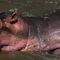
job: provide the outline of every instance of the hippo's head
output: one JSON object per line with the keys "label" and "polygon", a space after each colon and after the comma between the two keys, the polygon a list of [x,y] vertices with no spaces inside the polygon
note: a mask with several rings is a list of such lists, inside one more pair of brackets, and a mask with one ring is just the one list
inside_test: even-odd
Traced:
{"label": "hippo's head", "polygon": [[26,23],[27,22],[24,22],[22,18],[17,15],[17,13],[13,12],[15,13],[9,13],[2,11],[0,13],[0,49],[3,51],[8,51],[15,50],[19,50],[23,49],[26,45],[28,36],[28,27]]}

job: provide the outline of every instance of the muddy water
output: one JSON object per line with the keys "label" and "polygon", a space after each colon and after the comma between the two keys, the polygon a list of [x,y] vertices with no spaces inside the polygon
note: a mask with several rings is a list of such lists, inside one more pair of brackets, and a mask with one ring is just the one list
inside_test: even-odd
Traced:
{"label": "muddy water", "polygon": [[46,53],[38,52],[21,52],[17,51],[15,52],[0,52],[0,60],[60,60],[60,55],[57,55],[47,54],[47,51]]}
{"label": "muddy water", "polygon": [[[40,16],[41,16],[41,17],[53,12],[53,10],[54,12],[56,8],[60,8],[60,0],[0,0],[0,10],[4,10],[8,12],[10,11],[14,11],[18,13],[19,14],[26,16],[30,16],[28,17],[33,16],[35,17],[36,15],[37,17]],[[54,60],[52,59],[56,60],[60,60],[60,55],[58,55],[48,54],[47,52],[43,53],[45,52],[19,52],[15,51],[17,52],[0,52],[0,60]]]}

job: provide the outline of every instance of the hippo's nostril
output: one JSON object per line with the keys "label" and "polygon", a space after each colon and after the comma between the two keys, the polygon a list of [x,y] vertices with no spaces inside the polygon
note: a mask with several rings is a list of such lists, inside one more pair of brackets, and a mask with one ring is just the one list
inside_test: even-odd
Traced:
{"label": "hippo's nostril", "polygon": [[18,20],[13,20],[15,21],[11,21],[10,24],[14,24],[18,22]]}

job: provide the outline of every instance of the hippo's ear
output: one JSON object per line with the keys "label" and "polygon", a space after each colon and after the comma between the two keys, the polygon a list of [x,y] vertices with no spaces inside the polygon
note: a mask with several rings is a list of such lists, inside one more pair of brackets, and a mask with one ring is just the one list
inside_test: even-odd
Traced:
{"label": "hippo's ear", "polygon": [[18,15],[15,11],[12,15],[12,19],[15,20],[13,19],[17,19]]}
{"label": "hippo's ear", "polygon": [[2,10],[1,9],[0,14],[4,12],[4,10]]}
{"label": "hippo's ear", "polygon": [[12,15],[10,22],[10,24],[14,24],[18,22],[18,15],[15,11]]}

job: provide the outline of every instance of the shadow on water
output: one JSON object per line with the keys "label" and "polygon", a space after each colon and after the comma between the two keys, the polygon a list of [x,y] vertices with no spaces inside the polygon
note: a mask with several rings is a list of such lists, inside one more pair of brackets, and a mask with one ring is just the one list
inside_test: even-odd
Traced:
{"label": "shadow on water", "polygon": [[[41,17],[48,14],[49,13],[50,13],[55,10],[55,9],[60,7],[60,1],[58,0],[59,1],[55,0],[0,0],[0,10],[4,10],[9,12],[10,11],[14,11],[19,12],[17,13],[25,16],[41,16]],[[0,52],[0,60],[59,60],[60,59],[60,55],[54,55],[40,52],[19,52],[15,51],[17,52]]]}

